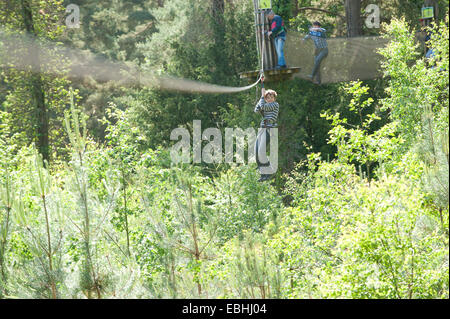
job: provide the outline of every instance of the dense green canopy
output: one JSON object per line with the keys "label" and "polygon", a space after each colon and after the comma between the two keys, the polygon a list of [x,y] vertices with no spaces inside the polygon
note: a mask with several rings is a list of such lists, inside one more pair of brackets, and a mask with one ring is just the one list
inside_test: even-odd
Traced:
{"label": "dense green canopy", "polygon": [[[424,2],[436,4],[437,20],[422,30],[419,19],[424,1],[382,1],[381,28],[367,28],[365,8],[373,1],[360,0],[362,25],[358,31],[365,38],[347,39],[349,2],[337,0],[272,0],[274,10],[284,18],[291,36],[306,34],[312,21],[320,20],[332,38],[330,49],[343,51],[330,53],[335,80],[352,72],[345,67],[365,69],[354,61],[345,61],[345,53],[357,49],[368,56],[378,55],[377,78],[350,82],[326,81],[320,86],[300,78],[268,85],[277,92],[280,107],[279,124],[278,172],[270,182],[260,183],[255,163],[173,163],[173,131],[183,127],[193,139],[188,142],[195,153],[195,121],[201,121],[202,131],[218,129],[225,143],[226,129],[257,129],[261,119],[253,110],[260,97],[260,87],[235,94],[203,94],[161,90],[134,82],[124,85],[118,65],[145,73],[235,87],[249,85],[238,77],[240,72],[258,69],[252,1],[204,0],[47,0],[12,0],[0,2],[0,298],[349,298],[362,299],[449,298],[448,240],[449,218],[449,95],[448,0]],[[102,78],[95,69],[84,66],[86,72],[72,73],[73,60],[57,48],[94,57],[92,65],[109,65],[114,78]],[[7,37],[28,37],[42,45],[42,51],[28,51],[29,47],[11,46]],[[73,11],[65,12],[69,3],[79,7],[79,29],[65,20]],[[312,61],[314,52],[300,47],[305,60]],[[204,152],[209,151],[207,137],[199,145]],[[425,58],[426,49],[434,49],[434,57]],[[376,45],[368,44],[369,35],[378,41]],[[225,159],[225,147],[216,153]],[[426,33],[431,36],[425,47],[423,41]],[[345,63],[336,63],[338,54]]]}

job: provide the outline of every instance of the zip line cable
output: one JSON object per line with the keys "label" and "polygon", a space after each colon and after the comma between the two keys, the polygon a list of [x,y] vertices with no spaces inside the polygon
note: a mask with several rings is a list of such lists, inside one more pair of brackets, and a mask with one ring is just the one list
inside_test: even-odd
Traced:
{"label": "zip line cable", "polygon": [[50,74],[56,76],[68,77],[72,79],[93,79],[100,82],[114,81],[123,86],[140,85],[157,89],[190,93],[223,94],[237,93],[246,91],[258,85],[262,78],[262,73],[256,82],[250,85],[242,87],[231,87],[218,85],[192,80],[163,75],[158,75],[153,71],[143,71],[136,65],[130,62],[116,62],[91,53],[46,41],[37,41],[33,36],[6,32],[0,28],[0,67]]}
{"label": "zip line cable", "polygon": [[[99,55],[40,39],[39,41],[32,36],[16,33],[0,27],[0,68],[35,72],[88,82],[92,79],[99,82],[114,82],[120,86],[139,86],[179,92],[214,94],[223,94],[243,92],[257,86],[262,79],[260,75],[264,73],[264,61],[266,53],[265,41],[258,42],[257,47],[259,51],[260,74],[254,84],[243,87],[235,87],[223,86],[162,75],[152,70],[145,70],[130,62],[114,62]],[[389,39],[378,36],[370,37],[344,38],[331,38],[327,39],[330,54],[322,63],[321,70],[326,76],[322,76],[322,83],[333,83],[372,79],[382,77],[381,66],[382,56],[377,52],[380,48],[384,47],[389,43]],[[312,53],[314,49],[313,43],[301,41],[305,34],[292,30],[286,44],[289,51],[287,58],[288,64],[296,65],[306,72],[294,76],[307,80],[306,75],[312,70],[314,63]],[[262,31],[258,24],[256,34]]]}

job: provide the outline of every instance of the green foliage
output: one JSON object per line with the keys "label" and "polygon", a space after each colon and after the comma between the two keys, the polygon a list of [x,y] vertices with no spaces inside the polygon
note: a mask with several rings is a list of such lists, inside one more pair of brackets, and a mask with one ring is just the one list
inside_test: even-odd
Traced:
{"label": "green foliage", "polygon": [[[61,135],[63,128],[62,120],[64,110],[68,101],[68,82],[65,76],[56,79],[51,73],[64,73],[66,69],[66,60],[55,52],[47,52],[47,60],[42,62],[48,72],[37,75],[31,71],[30,67],[19,60],[14,59],[24,57],[24,52],[32,49],[28,47],[14,46],[9,43],[0,47],[0,61],[4,60],[1,55],[7,55],[10,67],[1,69],[0,77],[6,86],[5,99],[2,108],[11,115],[6,123],[11,134],[16,136],[16,142],[21,146],[25,146],[32,142],[38,143],[40,135],[38,128],[42,125],[33,92],[37,81],[39,83],[45,106],[48,123],[48,132],[50,147],[49,153],[52,159],[59,157],[66,142]],[[35,34],[27,36],[35,36],[37,42],[49,40],[57,42],[61,37],[65,29],[64,25],[60,24],[65,11],[61,0],[41,1],[29,0],[32,13],[32,25]],[[2,32],[8,35],[24,34],[23,2],[15,0],[2,5],[2,13],[0,17]],[[29,52],[38,62],[40,58],[39,52]]]}
{"label": "green foliage", "polygon": [[237,236],[241,238],[245,229],[256,233],[260,233],[264,230],[265,226],[271,222],[276,222],[277,218],[281,214],[283,205],[279,197],[274,188],[266,184],[262,184],[257,182],[259,175],[255,167],[235,167],[226,170],[213,180],[213,192],[207,195],[208,202],[213,203],[212,207],[217,212],[218,218],[218,226],[217,235],[221,242],[225,242]]}
{"label": "green foliage", "polygon": [[[165,6],[154,10],[154,14],[157,19],[159,32],[140,46],[146,57],[145,69],[149,72],[163,73],[210,83],[240,86],[238,73],[256,68],[257,62],[254,32],[242,32],[242,30],[253,30],[253,12],[251,4],[245,1],[225,4],[222,23],[218,23],[210,2],[202,1],[177,1],[169,1]],[[149,147],[154,149],[161,145],[167,148],[170,132],[177,127],[191,127],[193,120],[202,120],[202,127],[226,127],[219,110],[227,110],[230,105],[243,108],[249,104],[248,94],[228,95],[219,95],[181,94],[148,90],[143,90],[118,104],[119,108],[126,107],[131,108],[129,115],[132,125],[138,127],[145,135]]]}
{"label": "green foliage", "polygon": [[155,5],[155,1],[136,1],[132,2],[122,0],[113,2],[109,1],[87,0],[89,1],[65,1],[67,5],[72,3],[79,5],[82,28],[69,29],[66,36],[83,49],[88,49],[93,52],[102,54],[115,60],[127,60],[131,61],[136,60],[142,62],[143,58],[143,52],[137,48],[139,43],[143,42],[156,31],[155,24],[155,19],[151,12]]}
{"label": "green foliage", "polygon": [[425,185],[432,193],[438,206],[448,211],[449,201],[447,179],[449,167],[448,154],[448,89],[449,83],[448,26],[443,22],[439,25],[435,25],[430,29],[431,37],[430,46],[436,50],[436,57],[429,61],[422,58],[412,65],[412,60],[418,57],[417,46],[404,21],[394,21],[388,28],[388,34],[395,39],[381,52],[386,58],[384,65],[385,72],[390,76],[390,84],[387,90],[389,97],[383,101],[383,107],[390,110],[393,121],[398,123],[398,130],[405,142],[401,146],[400,151],[414,147],[421,157],[426,165],[426,172],[423,177]]}
{"label": "green foliage", "polygon": [[146,180],[153,180],[152,185],[145,185],[141,193],[143,202],[146,208],[147,222],[144,229],[150,233],[140,246],[150,250],[142,256],[141,263],[147,270],[152,272],[148,279],[151,293],[158,297],[181,297],[192,294],[201,297],[206,293],[203,287],[204,281],[200,270],[203,262],[211,257],[211,247],[216,240],[217,227],[217,211],[206,206],[204,198],[207,180],[199,175],[195,170],[180,170],[174,167],[173,169],[154,171],[148,168],[141,172]]}
{"label": "green foliage", "polygon": [[361,100],[368,94],[369,87],[363,86],[361,82],[355,82],[344,89],[353,97],[348,107],[350,112],[356,114],[360,122],[356,125],[350,124],[346,118],[341,119],[341,115],[337,113],[330,115],[326,113],[320,115],[332,121],[332,128],[329,133],[329,143],[337,147],[337,158],[344,163],[351,163],[366,166],[366,175],[370,180],[374,164],[382,164],[391,160],[398,144],[401,144],[402,140],[396,137],[396,122],[387,124],[380,129],[373,132],[373,123],[382,119],[377,114],[368,112],[374,100],[370,97],[365,100]]}
{"label": "green foliage", "polygon": [[379,52],[387,59],[382,63],[385,75],[390,77],[389,86],[387,90],[389,97],[383,101],[383,109],[390,110],[393,121],[400,121],[402,136],[405,140],[406,145],[409,145],[420,132],[422,127],[416,123],[421,122],[424,112],[431,107],[435,115],[443,121],[448,120],[448,84],[448,28],[444,23],[434,32],[432,44],[439,53],[435,68],[429,68],[423,59],[413,63],[419,57],[418,46],[415,41],[413,30],[409,30],[404,20],[394,20],[392,24],[387,27],[387,36],[394,39],[388,46]]}
{"label": "green foliage", "polygon": [[274,299],[283,297],[282,292],[286,279],[279,266],[279,261],[278,256],[271,247],[267,245],[265,236],[251,232],[244,232],[242,240],[236,239],[229,242],[225,247],[225,255],[220,258],[220,261],[223,265],[223,281],[218,285],[225,286],[225,295],[221,296],[227,298],[234,296],[240,298],[255,299]]}
{"label": "green foliage", "polygon": [[[22,112],[31,110],[29,72],[16,68],[2,69],[0,85],[0,298],[371,298],[448,298],[448,197],[448,26],[444,23],[432,27],[430,46],[436,49],[436,58],[424,60],[411,32],[420,1],[382,3],[383,16],[406,15],[383,26],[391,42],[383,49],[385,78],[379,80],[318,86],[299,79],[269,85],[279,93],[280,173],[273,183],[259,183],[255,165],[174,166],[170,159],[169,133],[176,127],[192,128],[192,120],[202,120],[202,127],[258,127],[259,118],[253,111],[260,90],[232,95],[182,94],[96,83],[73,83],[77,90],[68,89],[69,82],[42,74],[47,104],[51,110],[52,142],[60,161],[45,164],[29,144],[34,140],[33,114]],[[257,68],[253,27],[253,10],[251,1],[226,1],[223,13],[212,1],[72,1],[82,9],[82,29],[66,30],[52,19],[62,17],[62,1],[32,1],[34,21],[39,37],[55,40],[73,40],[75,45],[117,60],[132,60],[151,72],[159,72],[218,84],[239,85],[238,72]],[[282,1],[274,1],[274,8],[295,28],[303,28],[313,20],[320,20],[337,36],[346,28],[333,13],[342,13],[343,1]],[[11,33],[23,28],[18,1],[1,2],[0,23]],[[306,11],[295,17],[298,6],[320,6],[333,14]],[[54,56],[55,66],[65,62]]]}
{"label": "green foliage", "polygon": [[66,118],[66,127],[72,147],[73,152],[71,164],[72,175],[68,185],[73,185],[71,191],[76,199],[77,206],[77,211],[79,215],[79,226],[74,220],[73,224],[78,228],[81,236],[80,240],[82,255],[82,269],[80,275],[80,288],[87,297],[91,298],[93,293],[97,292],[97,297],[100,298],[102,293],[101,288],[108,279],[100,273],[98,268],[94,266],[97,252],[96,247],[91,247],[92,243],[92,239],[97,233],[92,231],[93,225],[92,218],[97,217],[97,221],[102,219],[98,216],[95,216],[91,208],[91,201],[88,191],[89,183],[86,162],[88,161],[86,157],[88,142],[86,138],[86,124],[83,116],[80,127],[79,116],[72,103],[71,114],[71,118],[67,113]]}
{"label": "green foliage", "polygon": [[[284,217],[281,230],[270,243],[282,257],[282,265],[291,282],[286,292],[292,298],[413,298],[448,297],[448,277],[437,275],[447,272],[448,240],[444,230],[448,222],[448,212],[446,216],[447,223],[442,226],[439,219],[433,212],[419,186],[404,174],[386,176],[375,182],[369,184],[353,173],[354,169],[347,164],[333,163],[319,163],[316,171],[295,188],[289,188],[295,199],[295,207],[288,210]],[[291,182],[297,184],[294,176]]]}
{"label": "green foliage", "polygon": [[273,0],[272,3],[272,7],[274,11],[277,15],[279,15],[287,22],[291,19],[292,15],[292,10],[294,6],[294,4],[296,0]]}

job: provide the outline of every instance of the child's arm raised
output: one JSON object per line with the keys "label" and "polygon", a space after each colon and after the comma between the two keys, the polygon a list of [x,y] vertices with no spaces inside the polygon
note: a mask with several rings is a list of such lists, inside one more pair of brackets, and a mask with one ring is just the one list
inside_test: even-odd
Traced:
{"label": "child's arm raised", "polygon": [[263,114],[263,109],[266,102],[265,101],[264,97],[266,92],[264,88],[262,90],[262,95],[259,101],[254,110],[255,113],[258,113]]}

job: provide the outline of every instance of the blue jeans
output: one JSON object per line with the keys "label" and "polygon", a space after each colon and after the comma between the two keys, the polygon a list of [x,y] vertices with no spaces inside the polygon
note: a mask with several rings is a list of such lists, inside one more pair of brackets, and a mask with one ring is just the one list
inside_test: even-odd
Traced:
{"label": "blue jeans", "polygon": [[321,66],[322,61],[328,56],[328,48],[324,48],[322,49],[318,49],[315,56],[314,63],[315,61],[314,66],[312,71],[312,75],[313,79],[316,77],[318,82],[321,83],[320,64]]}
{"label": "blue jeans", "polygon": [[275,38],[275,47],[278,59],[278,66],[285,66],[286,64],[285,58],[284,55],[284,45],[286,40],[286,36],[280,36]]}
{"label": "blue jeans", "polygon": [[271,130],[270,128],[261,128],[258,132],[258,134],[255,145],[255,152],[257,165],[261,175],[267,175],[268,172],[272,172],[270,171],[271,165],[267,153],[270,144]]}
{"label": "blue jeans", "polygon": [[435,55],[434,49],[429,49],[431,50],[428,50],[426,54],[426,58],[429,59],[436,56]]}

